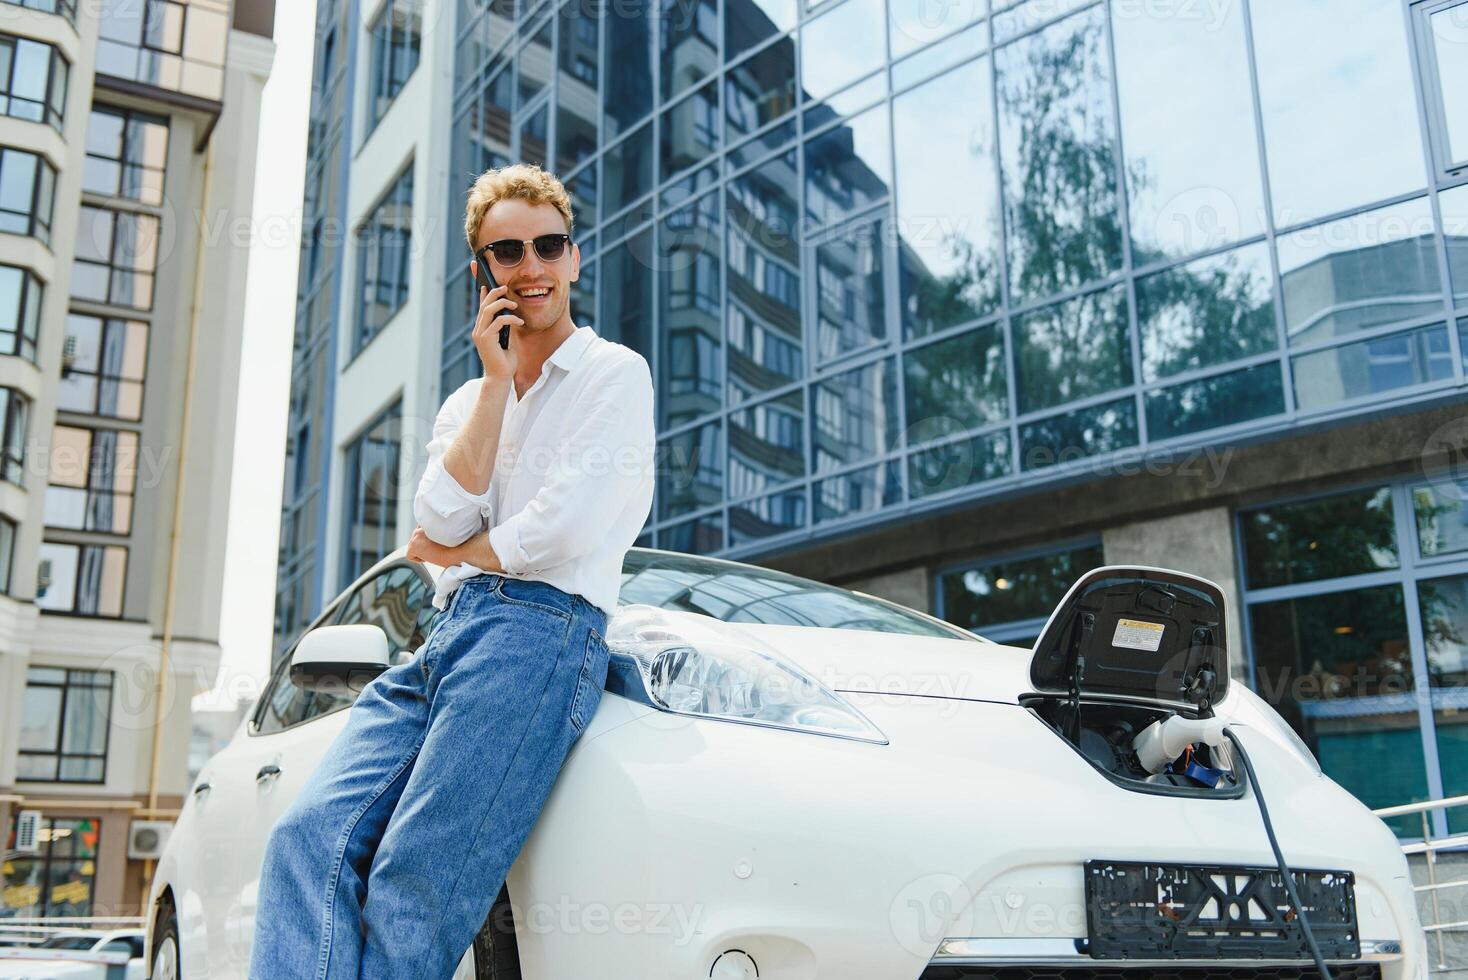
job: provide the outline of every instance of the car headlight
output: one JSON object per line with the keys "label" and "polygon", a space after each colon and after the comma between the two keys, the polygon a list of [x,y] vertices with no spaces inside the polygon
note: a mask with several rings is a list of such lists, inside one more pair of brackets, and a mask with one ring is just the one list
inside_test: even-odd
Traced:
{"label": "car headlight", "polygon": [[1239,684],[1233,684],[1237,699],[1230,712],[1231,720],[1244,727],[1254,729],[1294,755],[1316,776],[1324,775],[1320,765],[1307,745],[1290,725],[1266,702],[1252,691]]}
{"label": "car headlight", "polygon": [[875,742],[887,744],[887,738],[868,718],[806,672],[784,658],[756,637],[732,625],[703,616],[676,616],[656,606],[633,604],[620,606],[608,624],[609,665],[607,690],[666,712]]}

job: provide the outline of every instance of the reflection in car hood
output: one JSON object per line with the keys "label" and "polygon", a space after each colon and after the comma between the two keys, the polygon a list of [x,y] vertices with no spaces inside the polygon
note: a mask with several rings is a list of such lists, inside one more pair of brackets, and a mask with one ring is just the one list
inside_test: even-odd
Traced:
{"label": "reflection in car hood", "polygon": [[[742,633],[756,637],[830,688],[838,690],[920,695],[1016,703],[1020,694],[1034,691],[1028,675],[1032,651],[975,640],[910,635],[868,630],[738,622],[725,625],[734,637]],[[670,623],[685,617],[708,629],[712,617],[686,611],[664,610]]]}

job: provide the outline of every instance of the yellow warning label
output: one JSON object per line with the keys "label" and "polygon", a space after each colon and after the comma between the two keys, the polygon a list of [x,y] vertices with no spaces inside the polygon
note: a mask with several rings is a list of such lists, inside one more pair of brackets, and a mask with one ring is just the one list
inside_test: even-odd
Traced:
{"label": "yellow warning label", "polygon": [[1165,624],[1129,619],[1119,619],[1112,640],[1112,646],[1152,652],[1159,650],[1165,630]]}

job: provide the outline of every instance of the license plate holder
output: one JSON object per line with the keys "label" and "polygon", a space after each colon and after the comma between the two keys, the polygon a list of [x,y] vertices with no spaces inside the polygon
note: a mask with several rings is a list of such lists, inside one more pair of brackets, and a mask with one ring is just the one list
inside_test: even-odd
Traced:
{"label": "license plate holder", "polygon": [[[1312,960],[1309,947],[1277,867],[1181,864],[1092,860],[1084,864],[1089,956],[1099,959],[1173,959],[1178,958]],[[1360,959],[1353,872],[1291,868],[1297,892],[1322,955],[1328,960]]]}

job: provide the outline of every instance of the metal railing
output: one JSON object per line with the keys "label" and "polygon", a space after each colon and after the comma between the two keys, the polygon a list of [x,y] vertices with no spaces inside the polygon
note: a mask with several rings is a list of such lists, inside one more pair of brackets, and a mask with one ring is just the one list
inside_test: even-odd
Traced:
{"label": "metal railing", "polygon": [[1444,940],[1444,933],[1468,929],[1468,919],[1442,922],[1441,895],[1444,890],[1468,887],[1468,878],[1459,878],[1438,882],[1437,877],[1437,856],[1440,851],[1468,849],[1468,834],[1451,834],[1437,838],[1433,837],[1430,815],[1433,811],[1468,805],[1468,794],[1447,798],[1400,805],[1373,810],[1374,814],[1383,819],[1418,814],[1421,821],[1422,841],[1409,841],[1402,845],[1403,853],[1410,857],[1421,854],[1424,858],[1427,882],[1420,885],[1414,883],[1413,892],[1418,895],[1426,893],[1432,914],[1432,921],[1423,925],[1424,932],[1435,940],[1438,970],[1448,970]]}
{"label": "metal railing", "polygon": [[55,935],[82,930],[101,932],[124,929],[145,929],[145,920],[139,916],[86,917],[55,916],[51,917],[0,918],[0,947],[33,946]]}

